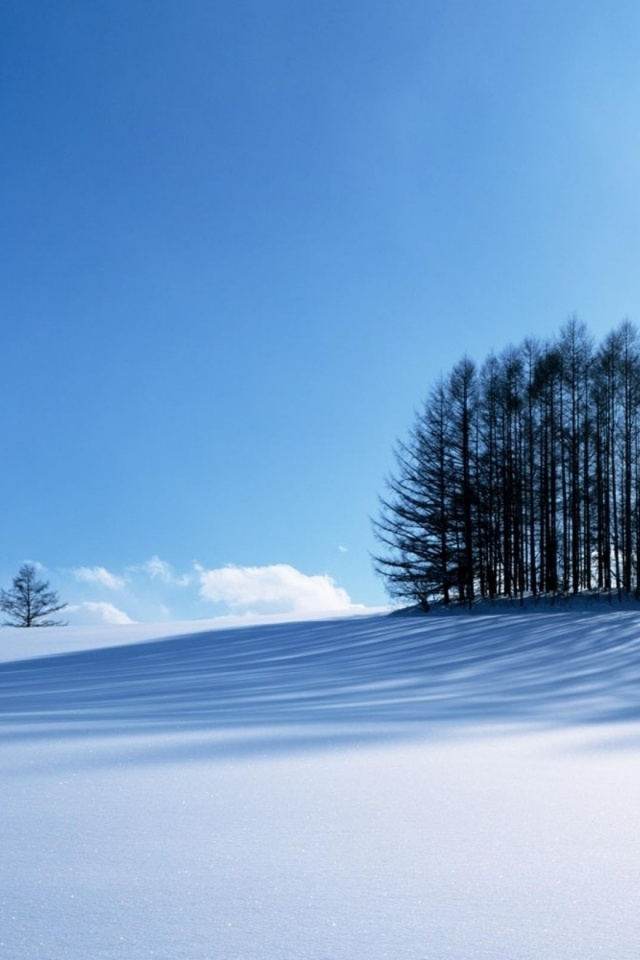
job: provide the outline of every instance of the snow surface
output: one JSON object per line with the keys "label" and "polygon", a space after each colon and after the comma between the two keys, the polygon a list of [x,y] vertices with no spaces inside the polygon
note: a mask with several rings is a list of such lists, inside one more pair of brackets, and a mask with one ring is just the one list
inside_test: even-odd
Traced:
{"label": "snow surface", "polygon": [[381,616],[191,632],[159,639],[166,626],[0,631],[0,761],[3,768],[0,957],[10,960],[253,960],[468,960],[474,958],[517,960],[636,960],[640,949],[640,614],[616,610],[433,618]]}

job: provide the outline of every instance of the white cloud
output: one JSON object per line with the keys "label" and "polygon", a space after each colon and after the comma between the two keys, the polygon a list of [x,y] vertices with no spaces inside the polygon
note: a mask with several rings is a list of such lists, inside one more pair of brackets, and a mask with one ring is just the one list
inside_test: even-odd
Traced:
{"label": "white cloud", "polygon": [[170,582],[173,578],[171,565],[167,562],[162,560],[156,555],[155,555],[141,565],[142,569],[153,579],[159,579],[165,582]]}
{"label": "white cloud", "polygon": [[97,584],[114,590],[121,589],[125,584],[125,579],[110,573],[105,567],[98,566],[94,567],[81,567],[74,570],[74,574],[77,581]]}
{"label": "white cloud", "polygon": [[73,624],[88,625],[99,623],[122,625],[136,623],[125,612],[108,602],[101,602],[87,601],[80,604],[69,606],[68,610]]}
{"label": "white cloud", "polygon": [[348,593],[336,585],[332,578],[326,575],[306,575],[286,563],[260,567],[245,567],[231,566],[207,570],[196,564],[200,587],[200,595],[207,600],[226,604],[232,611],[243,610],[249,612],[276,613],[285,612],[305,614],[326,611],[343,612],[352,608]]}
{"label": "white cloud", "polygon": [[169,563],[155,555],[138,567],[140,568],[130,568],[134,570],[137,569],[144,571],[152,580],[159,580],[166,584],[181,586],[187,586],[192,582],[192,578],[187,575],[175,576],[173,568]]}
{"label": "white cloud", "polygon": [[347,547],[343,545],[339,545],[338,547],[338,551],[343,554],[348,552],[348,548]]}

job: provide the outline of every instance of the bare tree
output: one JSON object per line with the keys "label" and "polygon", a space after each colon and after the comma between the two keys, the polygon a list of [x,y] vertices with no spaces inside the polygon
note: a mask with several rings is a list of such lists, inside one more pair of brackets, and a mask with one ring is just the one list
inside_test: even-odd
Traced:
{"label": "bare tree", "polygon": [[63,621],[48,619],[52,614],[57,613],[66,607],[67,603],[60,603],[57,593],[50,589],[49,581],[37,580],[35,567],[31,564],[23,564],[13,582],[13,588],[7,591],[0,589],[0,610],[10,618],[2,622],[4,626],[38,627],[66,625]]}
{"label": "bare tree", "polygon": [[418,602],[424,609],[428,609],[430,596],[441,596],[445,604],[449,603],[450,593],[456,582],[457,559],[455,549],[454,510],[450,491],[454,474],[453,449],[449,439],[451,424],[449,414],[451,403],[448,386],[442,379],[431,393],[422,412],[418,414],[407,443],[398,443],[396,450],[396,475],[387,481],[387,495],[380,499],[380,518],[373,523],[376,538],[382,547],[382,554],[374,558],[375,570],[385,578],[389,595]]}
{"label": "bare tree", "polygon": [[397,470],[387,483],[388,495],[380,500],[381,514],[373,526],[383,554],[373,559],[391,594],[428,605],[428,599],[472,603],[476,593],[483,597],[576,593],[594,588],[640,597],[640,333],[626,320],[597,349],[580,320],[570,316],[557,339],[542,344],[531,340],[489,358],[476,375],[473,363],[465,357],[432,392],[406,443],[397,445]]}

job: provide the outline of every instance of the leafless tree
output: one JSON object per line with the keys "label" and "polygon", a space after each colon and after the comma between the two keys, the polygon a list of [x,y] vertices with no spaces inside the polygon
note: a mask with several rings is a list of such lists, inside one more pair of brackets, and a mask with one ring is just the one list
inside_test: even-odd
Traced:
{"label": "leafless tree", "polygon": [[38,580],[35,567],[31,564],[23,564],[14,580],[11,590],[0,590],[0,610],[8,616],[2,625],[24,627],[39,627],[65,625],[63,621],[50,619],[51,615],[57,613],[66,607],[67,603],[61,603],[56,592],[50,589],[49,581]]}

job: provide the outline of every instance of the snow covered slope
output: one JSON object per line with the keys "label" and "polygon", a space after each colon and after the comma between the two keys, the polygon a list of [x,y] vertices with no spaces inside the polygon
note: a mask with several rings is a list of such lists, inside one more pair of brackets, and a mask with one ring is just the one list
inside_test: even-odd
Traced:
{"label": "snow covered slope", "polygon": [[379,616],[193,632],[162,638],[150,627],[1,632],[5,663],[0,664],[2,874],[0,956],[18,960],[92,960],[96,958],[191,960],[425,960],[481,958],[637,958],[640,941],[640,752],[640,616],[634,612],[438,617]]}

